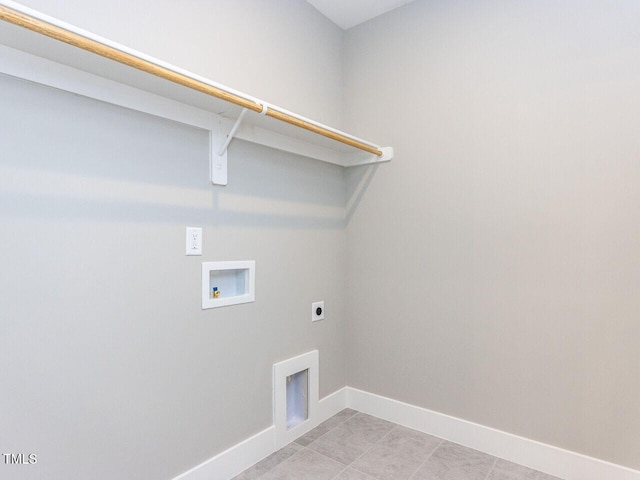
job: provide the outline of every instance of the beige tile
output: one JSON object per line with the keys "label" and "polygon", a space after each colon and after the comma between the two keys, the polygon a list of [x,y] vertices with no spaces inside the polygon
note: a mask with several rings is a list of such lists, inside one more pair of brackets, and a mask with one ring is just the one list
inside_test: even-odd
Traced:
{"label": "beige tile", "polygon": [[235,480],[489,480],[561,480],[555,477],[456,444],[346,408],[304,436],[301,444],[293,443],[276,452],[233,479]]}
{"label": "beige tile", "polygon": [[298,445],[306,446],[316,440],[323,435],[336,427],[358,413],[357,411],[350,409],[345,409],[323,422],[315,428],[295,441]]}
{"label": "beige tile", "polygon": [[377,480],[376,478],[356,470],[352,468],[348,468],[341,473],[341,474],[337,476],[334,480]]}
{"label": "beige tile", "polygon": [[260,478],[260,480],[331,480],[344,469],[344,465],[324,456],[304,448]]}
{"label": "beige tile", "polygon": [[257,480],[262,475],[268,472],[298,452],[303,447],[292,443],[275,452],[231,480]]}
{"label": "beige tile", "polygon": [[488,479],[489,480],[561,480],[556,477],[510,462],[500,459],[498,459]]}
{"label": "beige tile", "polygon": [[394,424],[368,415],[359,414],[352,417],[348,420],[310,444],[309,448],[340,462],[347,465],[355,460],[364,453],[394,427]]}
{"label": "beige tile", "polygon": [[361,413],[359,413],[343,423],[357,430],[365,432],[380,434],[380,438],[396,426],[395,424],[376,417]]}
{"label": "beige tile", "polygon": [[410,478],[439,445],[441,443],[441,439],[403,427],[397,426],[361,457],[352,464],[354,468],[382,480],[402,480]]}
{"label": "beige tile", "polygon": [[436,449],[426,462],[416,473],[411,480],[485,480],[496,459],[492,456],[460,445],[445,441]]}
{"label": "beige tile", "polygon": [[356,411],[348,408],[341,411],[333,416],[323,423],[331,427],[329,428],[334,428],[343,422],[356,415],[360,413]]}
{"label": "beige tile", "polygon": [[431,453],[442,443],[442,439],[402,426],[396,426],[378,443],[394,448],[419,448],[424,449]]}
{"label": "beige tile", "polygon": [[413,451],[399,450],[380,445],[376,445],[364,455],[352,464],[353,467],[379,479],[384,480],[407,480],[418,469],[425,459],[425,455],[420,455]]}

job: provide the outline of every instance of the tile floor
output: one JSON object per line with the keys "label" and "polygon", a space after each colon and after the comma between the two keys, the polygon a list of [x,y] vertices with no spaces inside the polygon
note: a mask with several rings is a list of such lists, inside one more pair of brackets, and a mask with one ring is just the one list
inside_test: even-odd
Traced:
{"label": "tile floor", "polygon": [[234,480],[551,480],[559,479],[474,450],[349,409],[345,409],[294,442],[281,449],[234,478]]}

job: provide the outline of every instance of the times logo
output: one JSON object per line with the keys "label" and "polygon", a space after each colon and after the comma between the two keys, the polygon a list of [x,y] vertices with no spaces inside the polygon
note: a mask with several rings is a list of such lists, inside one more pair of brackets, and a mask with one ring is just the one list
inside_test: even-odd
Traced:
{"label": "times logo", "polygon": [[32,453],[33,454],[19,454],[3,453],[4,461],[5,464],[24,465],[32,465],[37,463],[37,455]]}

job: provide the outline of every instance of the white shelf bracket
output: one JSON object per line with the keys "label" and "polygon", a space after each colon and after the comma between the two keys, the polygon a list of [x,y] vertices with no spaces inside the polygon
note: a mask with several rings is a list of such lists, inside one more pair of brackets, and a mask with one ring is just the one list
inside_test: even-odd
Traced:
{"label": "white shelf bracket", "polygon": [[394,158],[394,152],[393,147],[381,147],[380,149],[383,153],[382,157],[378,157],[378,161],[380,162],[384,162],[389,161]]}
{"label": "white shelf bracket", "polygon": [[388,162],[392,160],[394,156],[394,152],[393,147],[379,147],[384,154],[380,156],[372,155],[363,156],[359,154],[356,158],[354,155],[354,160],[348,163],[348,166],[351,167],[381,163]]}
{"label": "white shelf bracket", "polygon": [[[6,74],[94,99],[205,129],[210,132],[210,180],[215,185],[227,185],[227,148],[234,137],[295,154],[345,167],[390,161],[393,156],[392,148],[380,148],[371,143],[263,101],[157,59],[9,0],[0,0],[0,73]],[[235,121],[212,112],[222,112],[231,116],[240,107],[269,117],[277,123],[252,118],[248,127],[240,124],[247,111],[242,110],[233,127],[229,128]],[[206,96],[205,108],[196,106],[183,95],[186,91],[195,91]],[[157,83],[157,77],[174,84],[170,87]],[[114,67],[114,62],[130,68]],[[290,126],[282,128],[276,127],[279,123]],[[16,35],[15,27],[24,30]],[[87,51],[93,56],[88,62]]]}
{"label": "white shelf bracket", "polygon": [[222,131],[222,120],[219,116],[215,132],[210,132],[210,179],[212,184],[217,185],[227,185],[227,151],[230,143],[236,134],[239,127],[248,109],[243,108],[241,112],[229,133],[225,137]]}

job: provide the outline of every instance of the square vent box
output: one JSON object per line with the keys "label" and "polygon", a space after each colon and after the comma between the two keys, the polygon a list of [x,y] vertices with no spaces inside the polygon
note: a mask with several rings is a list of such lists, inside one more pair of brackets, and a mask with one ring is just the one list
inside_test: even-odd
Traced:
{"label": "square vent box", "polygon": [[303,435],[318,425],[317,415],[319,402],[319,353],[317,349],[275,364],[273,366],[274,419],[276,447],[279,449]]}
{"label": "square vent box", "polygon": [[255,301],[255,261],[228,261],[224,262],[202,262],[202,309],[207,309]]}

